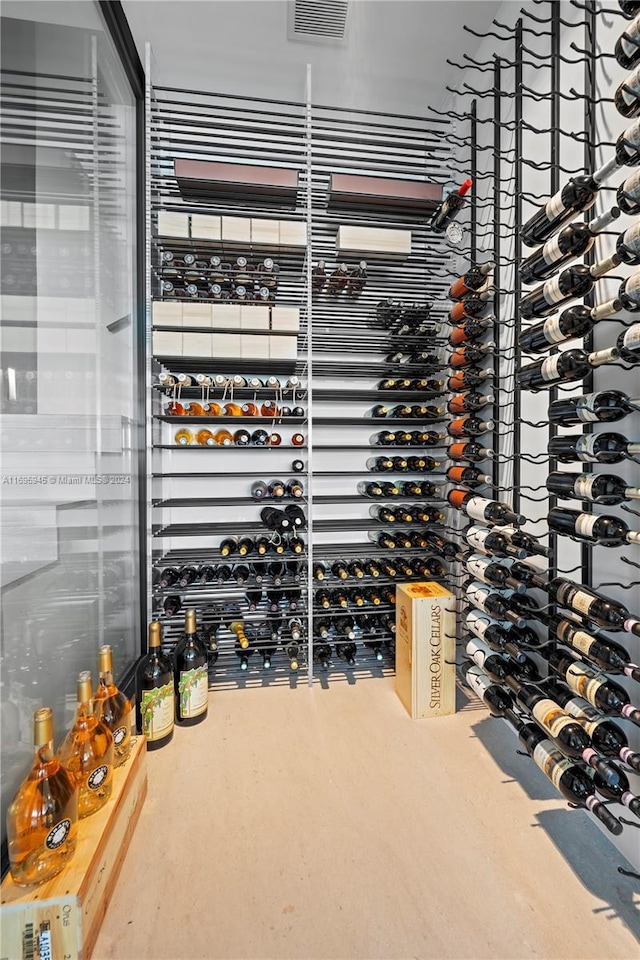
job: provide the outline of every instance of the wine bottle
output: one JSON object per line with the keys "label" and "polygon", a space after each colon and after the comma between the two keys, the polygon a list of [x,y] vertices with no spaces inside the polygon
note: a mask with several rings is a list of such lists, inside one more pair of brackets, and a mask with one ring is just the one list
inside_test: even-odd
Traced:
{"label": "wine bottle", "polygon": [[466,552],[459,552],[455,555],[457,560],[463,563],[464,567],[477,581],[500,588],[509,587],[516,593],[524,593],[527,586],[511,576],[508,564],[494,562],[488,557],[471,551]]}
{"label": "wine bottle", "polygon": [[299,642],[295,639],[291,639],[285,644],[283,649],[289,661],[289,667],[292,672],[297,672],[299,668],[300,655],[301,649]]}
{"label": "wine bottle", "polygon": [[[495,296],[495,290],[490,287],[452,305],[448,313],[447,317],[450,323],[456,327],[465,323],[465,322],[477,320],[488,315],[490,304]],[[494,315],[488,318],[492,324],[495,320]]]}
{"label": "wine bottle", "polygon": [[483,361],[486,356],[492,352],[495,347],[495,343],[491,340],[483,344],[471,344],[458,348],[450,354],[448,364],[451,368],[456,369],[474,364]]}
{"label": "wine bottle", "polygon": [[457,466],[452,466],[447,469],[446,474],[447,479],[451,482],[457,484],[461,483],[473,489],[483,485],[492,484],[492,477],[483,473],[475,467]]}
{"label": "wine bottle", "polygon": [[479,639],[484,641],[491,649],[503,651],[517,663],[525,662],[526,657],[514,640],[517,636],[516,628],[506,620],[497,620],[488,614],[480,613],[475,610],[470,610],[466,613],[465,622],[466,628]]}
{"label": "wine bottle", "polygon": [[260,512],[260,516],[263,523],[270,529],[281,532],[290,529],[292,525],[290,519],[284,511],[271,507],[263,507]]}
{"label": "wine bottle", "polygon": [[162,747],[172,739],[174,730],[175,696],[173,666],[170,658],[162,652],[161,639],[161,623],[153,620],[149,625],[148,653],[141,659],[136,669],[136,708],[138,728],[145,738],[148,749],[153,750]]}
{"label": "wine bottle", "polygon": [[366,261],[362,260],[357,267],[352,270],[349,274],[347,283],[346,292],[347,296],[354,297],[358,296],[365,287],[367,279],[367,265]]}
{"label": "wine bottle", "polygon": [[447,498],[450,504],[472,518],[492,524],[509,523],[519,526],[525,522],[525,516],[515,513],[503,503],[479,497],[472,493],[461,489],[454,489],[447,494]]}
{"label": "wine bottle", "polygon": [[306,517],[304,511],[296,504],[287,504],[283,510],[290,521],[292,530],[299,529],[301,530],[306,528]]}
{"label": "wine bottle", "polygon": [[443,233],[448,225],[457,215],[464,203],[466,195],[473,185],[473,179],[466,179],[461,186],[447,195],[440,203],[434,212],[429,222],[430,228],[437,233]]}
{"label": "wine bottle", "polygon": [[619,358],[631,364],[636,364],[640,362],[640,323],[635,323],[619,334],[617,338],[614,346],[598,351],[591,356],[597,357],[598,363],[604,363],[613,361]]}
{"label": "wine bottle", "polygon": [[552,422],[565,426],[588,422],[615,422],[620,420],[631,413],[640,406],[640,398],[630,398],[621,391],[612,389],[584,395],[579,397],[563,398],[552,402],[549,406],[549,416]]}
{"label": "wine bottle", "polygon": [[620,309],[620,301],[614,299],[592,308],[582,305],[574,305],[566,309],[558,316],[549,316],[544,320],[529,327],[520,334],[519,341],[521,348],[528,352],[538,353],[549,350],[551,346],[588,335],[599,320],[611,315]]}
{"label": "wine bottle", "polygon": [[614,674],[624,674],[640,682],[640,666],[630,662],[629,654],[624,646],[609,638],[603,638],[587,632],[579,623],[557,616],[549,617],[549,628],[558,640],[595,663],[601,670]]}
{"label": "wine bottle", "polygon": [[522,615],[512,609],[512,604],[516,594],[514,590],[501,590],[491,589],[478,581],[468,580],[464,587],[467,601],[484,612],[508,621],[521,628],[526,627],[526,620]]}
{"label": "wine bottle", "polygon": [[573,299],[585,297],[591,292],[597,279],[617,265],[609,258],[590,266],[579,264],[566,267],[558,276],[546,281],[522,298],[519,303],[519,311],[522,318],[526,320],[535,317],[545,317],[555,312],[559,305],[567,302]]}
{"label": "wine bottle", "polygon": [[482,265],[473,265],[463,276],[456,279],[449,289],[448,294],[449,298],[453,300],[460,300],[472,294],[483,286],[495,267],[495,262],[488,262]]}
{"label": "wine bottle", "polygon": [[181,429],[177,431],[174,438],[176,443],[181,446],[185,446],[193,443],[195,439],[193,433],[189,430],[185,428],[181,428]]}
{"label": "wine bottle", "polygon": [[239,661],[239,666],[242,671],[248,671],[249,659],[254,653],[254,649],[247,644],[247,647],[242,647],[240,643],[236,640],[234,651]]}
{"label": "wine bottle", "polygon": [[553,676],[545,680],[545,687],[551,696],[568,715],[578,720],[592,739],[595,748],[606,757],[618,757],[634,770],[640,773],[640,754],[631,751],[625,732],[611,720],[601,715],[600,711],[583,698],[575,695],[573,691]]}
{"label": "wine bottle", "polygon": [[113,680],[112,649],[110,645],[102,645],[99,649],[99,683],[94,695],[93,706],[95,715],[108,727],[112,734],[114,742],[115,765],[119,766],[126,762],[129,756],[131,748],[131,716],[132,706],[128,698],[118,688]]}
{"label": "wine bottle", "polygon": [[608,505],[617,505],[627,500],[640,499],[640,488],[627,486],[623,479],[612,474],[587,474],[555,471],[548,475],[546,482],[547,489],[552,493],[561,498],[570,499],[587,500]]}
{"label": "wine bottle", "polygon": [[631,70],[640,60],[640,16],[635,15],[631,23],[628,24],[616,42],[614,52],[615,57],[619,65],[624,69]]}
{"label": "wine bottle", "polygon": [[630,530],[628,524],[620,518],[612,515],[586,513],[563,507],[553,507],[547,515],[550,529],[559,533],[572,536],[589,543],[597,543],[604,546],[613,547],[619,546],[625,543],[640,543],[640,532]]}
{"label": "wine bottle", "polygon": [[513,708],[513,699],[509,691],[496,683],[492,683],[490,679],[478,665],[465,660],[459,667],[459,671],[464,681],[469,687],[487,706],[492,716],[503,717],[510,713],[516,718]]}
{"label": "wine bottle", "polygon": [[312,269],[312,278],[311,282],[312,286],[312,293],[319,294],[322,290],[325,284],[326,278],[326,265],[324,260],[319,260],[317,264]]}
{"label": "wine bottle", "polygon": [[547,661],[555,672],[564,679],[572,691],[582,697],[606,715],[616,715],[624,717],[640,726],[640,709],[632,705],[628,694],[623,687],[582,660],[576,659],[560,650],[550,650],[546,657]]}
{"label": "wine bottle", "polygon": [[602,352],[588,354],[582,350],[571,349],[563,352],[559,352],[543,360],[535,361],[517,370],[516,375],[518,383],[521,389],[534,392],[544,389],[549,389],[559,383],[565,383],[582,379],[589,373],[592,367],[607,360],[601,356]]}
{"label": "wine bottle", "polygon": [[486,528],[476,524],[472,524],[462,530],[461,534],[464,538],[474,549],[500,557],[511,557],[519,559],[523,559],[527,554],[525,549],[513,545],[505,536],[494,528]]}
{"label": "wine bottle", "polygon": [[490,680],[500,683],[505,681],[507,676],[515,676],[528,679],[539,679],[540,675],[533,661],[525,655],[521,655],[520,661],[518,662],[500,653],[494,652],[489,645],[482,640],[475,637],[468,637],[465,649],[467,656],[486,673]]}
{"label": "wine bottle", "polygon": [[182,602],[180,597],[176,595],[172,595],[164,599],[163,606],[164,613],[169,617],[173,616],[178,613],[182,605]]}
{"label": "wine bottle", "polygon": [[486,406],[494,403],[495,399],[494,395],[486,395],[474,392],[454,396],[448,403],[447,408],[450,413],[455,414],[472,413],[478,411]]}
{"label": "wine bottle", "polygon": [[571,581],[561,577],[557,577],[547,583],[538,585],[548,592],[552,600],[560,605],[581,615],[604,629],[611,631],[625,631],[640,636],[640,619],[632,617],[628,609],[621,603],[605,596],[585,585],[577,585]]}
{"label": "wine bottle", "polygon": [[194,609],[187,609],[185,616],[185,628],[184,633],[175,646],[173,658],[176,701],[176,723],[184,726],[198,723],[205,719],[208,708],[208,660],[206,647],[196,628],[196,613]]}
{"label": "wine bottle", "polygon": [[264,446],[268,445],[269,441],[269,435],[266,431],[262,429],[258,429],[251,434],[251,445],[256,446]]}
{"label": "wine bottle", "polygon": [[330,644],[325,642],[321,642],[319,643],[315,643],[313,647],[313,658],[314,662],[319,664],[324,671],[328,670],[332,650]]}
{"label": "wine bottle", "polygon": [[619,835],[623,828],[620,822],[597,797],[589,775],[565,757],[562,751],[556,748],[551,740],[545,737],[544,733],[533,723],[525,723],[517,728],[519,740],[538,767],[566,800],[581,807],[585,807],[596,816],[611,833]]}
{"label": "wine bottle", "polygon": [[327,294],[331,296],[338,296],[345,288],[348,281],[348,268],[345,263],[341,263],[331,274],[329,277],[326,290]]}
{"label": "wine bottle", "polygon": [[616,196],[616,203],[623,213],[630,215],[635,215],[640,213],[640,171],[635,171],[630,177],[625,180],[618,189]]}
{"label": "wine bottle", "polygon": [[492,370],[488,369],[467,368],[459,369],[454,375],[447,380],[447,389],[454,393],[469,390],[482,385],[483,381],[487,379],[493,378],[494,374]]}
{"label": "wine bottle", "polygon": [[485,317],[483,318],[469,319],[454,328],[448,339],[450,346],[456,347],[468,342],[479,339],[488,329],[492,327],[495,321],[495,317]]}
{"label": "wine bottle", "polygon": [[640,443],[633,443],[620,434],[611,432],[605,432],[597,434],[586,435],[578,434],[569,434],[551,438],[548,443],[548,454],[562,462],[570,463],[579,461],[593,463],[605,463],[609,464],[622,462],[625,458],[640,453]]}
{"label": "wine bottle", "polygon": [[483,460],[494,456],[494,452],[491,448],[484,447],[474,442],[456,443],[450,445],[447,452],[449,459],[458,461],[463,460],[468,460],[471,462],[479,462]]}
{"label": "wine bottle", "polygon": [[75,777],[78,787],[78,818],[82,819],[95,813],[105,805],[112,793],[114,760],[114,743],[112,734],[106,724],[93,713],[92,701],[93,697],[91,675],[90,671],[83,671],[78,675],[77,692],[77,712],[75,721],[60,748],[58,755],[61,762]]}
{"label": "wine bottle", "polygon": [[520,278],[523,283],[530,284],[552,277],[559,269],[577,258],[585,255],[593,246],[597,235],[621,215],[619,208],[614,207],[589,223],[574,222],[561,229],[559,233],[530,255],[520,266]]}
{"label": "wine bottle", "polygon": [[611,175],[620,164],[617,157],[591,175],[582,175],[573,177],[530,218],[521,229],[520,238],[525,245],[531,247],[543,243],[555,234],[560,228],[577,214],[591,208],[596,200],[600,185]]}
{"label": "wine bottle", "polygon": [[349,574],[345,560],[336,560],[331,566],[331,571],[333,575],[342,580],[348,579]]}
{"label": "wine bottle", "polygon": [[587,772],[597,792],[607,800],[614,801],[626,807],[640,819],[640,797],[636,796],[631,792],[629,781],[625,773],[616,763],[611,764],[618,772],[618,776],[615,782],[607,782],[599,773],[588,768]]}
{"label": "wine bottle", "polygon": [[477,417],[473,416],[468,416],[459,418],[450,422],[447,427],[447,433],[453,437],[473,437],[481,435],[494,429],[494,422],[490,420],[484,421]]}

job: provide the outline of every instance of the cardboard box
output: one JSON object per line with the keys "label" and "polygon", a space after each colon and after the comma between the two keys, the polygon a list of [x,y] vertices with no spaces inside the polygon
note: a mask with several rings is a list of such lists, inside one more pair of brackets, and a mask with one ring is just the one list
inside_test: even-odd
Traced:
{"label": "cardboard box", "polygon": [[230,242],[251,243],[251,218],[246,218],[222,216],[222,240]]}
{"label": "cardboard box", "polygon": [[211,328],[212,324],[212,305],[208,303],[191,302],[193,303],[183,303],[182,317],[183,327],[198,327]]}
{"label": "cardboard box", "polygon": [[412,237],[411,231],[385,228],[377,228],[346,225],[339,225],[337,239],[337,249],[340,253],[349,254],[361,254],[371,256],[380,255],[386,257],[390,256],[405,259],[411,254]]}
{"label": "cardboard box", "polygon": [[298,332],[300,325],[300,310],[296,307],[291,307],[273,306],[271,313],[271,329],[274,331],[289,331]]}
{"label": "cardboard box", "polygon": [[261,335],[241,334],[241,358],[253,359],[254,358],[269,358],[270,355],[269,336],[265,335]]}
{"label": "cardboard box", "polygon": [[153,354],[157,356],[183,356],[183,334],[179,332],[154,330],[152,333],[152,340]]}
{"label": "cardboard box", "polygon": [[155,326],[183,326],[183,303],[179,301],[154,301],[152,304],[152,324]]}
{"label": "cardboard box", "polygon": [[280,221],[279,230],[279,242],[281,246],[298,247],[305,247],[307,243],[307,226],[305,221],[295,221]]}
{"label": "cardboard box", "polygon": [[279,220],[251,218],[251,241],[253,245],[263,245],[272,247],[279,245],[280,224]]}
{"label": "cardboard box", "polygon": [[193,214],[191,217],[191,237],[195,239],[204,239],[216,241],[221,241],[221,217],[202,214]]}
{"label": "cardboard box", "polygon": [[212,335],[209,333],[204,333],[185,332],[182,336],[183,355],[189,357],[212,357],[212,343],[211,339]]}
{"label": "cardboard box", "polygon": [[212,303],[212,327],[217,328],[235,330],[239,330],[241,326],[241,304],[237,303]]}
{"label": "cardboard box", "polygon": [[189,217],[186,213],[167,211],[160,211],[158,214],[158,236],[177,237],[189,238],[189,230]]}
{"label": "cardboard box", "polygon": [[133,738],[132,751],[127,763],[114,771],[113,791],[110,799],[99,812],[79,822],[77,847],[74,858],[60,875],[37,887],[27,888],[16,885],[9,875],[3,880],[1,891],[2,957],[21,958],[27,956],[27,944],[33,943],[33,949],[28,955],[32,957],[72,960],[85,960],[90,956],[144,802],[147,788],[146,757],[146,743],[143,737]]}
{"label": "cardboard box", "polygon": [[241,334],[224,333],[224,334],[217,333],[211,335],[212,349],[211,357],[216,358],[232,358],[236,359],[240,358],[241,352]]}
{"label": "cardboard box", "polygon": [[278,336],[272,335],[267,338],[269,342],[269,355],[271,359],[290,359],[295,360],[297,357],[297,337],[293,336]]}
{"label": "cardboard box", "polygon": [[242,304],[240,308],[241,314],[241,328],[244,330],[270,330],[270,307],[257,304]]}
{"label": "cardboard box", "polygon": [[450,715],[455,713],[455,596],[439,583],[425,582],[396,585],[396,670],[395,683],[396,693],[413,719]]}

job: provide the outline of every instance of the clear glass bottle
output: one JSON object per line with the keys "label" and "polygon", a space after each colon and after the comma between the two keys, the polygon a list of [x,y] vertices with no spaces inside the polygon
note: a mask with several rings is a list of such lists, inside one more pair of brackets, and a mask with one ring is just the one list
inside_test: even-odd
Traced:
{"label": "clear glass bottle", "polygon": [[7,836],[11,875],[14,881],[21,885],[39,884],[49,880],[61,872],[74,856],[77,841],[78,791],[75,777],[54,754],[53,745],[54,738],[52,712],[50,708],[40,708],[34,712],[34,743],[36,751],[33,766],[18,790],[7,811]]}
{"label": "clear glass bottle", "polygon": [[76,719],[73,726],[67,735],[59,751],[60,761],[72,771],[78,783],[79,794],[78,801],[78,813],[80,820],[100,810],[110,797],[112,790],[114,759],[114,741],[113,736],[107,725],[94,714],[92,699],[92,684],[90,671],[83,671],[78,674],[77,697],[78,705]]}
{"label": "clear glass bottle", "polygon": [[112,647],[108,645],[102,645],[99,651],[99,662],[100,680],[94,696],[94,714],[109,727],[114,739],[114,749],[116,766],[123,764],[128,758],[131,748],[131,716],[132,706],[130,701],[119,689],[113,681]]}

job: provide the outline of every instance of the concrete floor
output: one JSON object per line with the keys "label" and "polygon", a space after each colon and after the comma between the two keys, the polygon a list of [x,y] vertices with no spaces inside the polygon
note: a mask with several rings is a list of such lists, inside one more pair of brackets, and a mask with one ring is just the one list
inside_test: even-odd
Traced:
{"label": "concrete floor", "polygon": [[616,873],[622,859],[581,811],[571,811],[528,759],[517,755],[510,731],[473,699],[454,717],[411,722],[394,693],[392,679],[337,682],[326,689],[276,687],[212,693],[208,720],[194,728],[177,730],[171,745],[149,756],[149,794],[94,952],[94,960],[184,960],[374,958],[604,960],[639,958],[640,898],[635,881]]}

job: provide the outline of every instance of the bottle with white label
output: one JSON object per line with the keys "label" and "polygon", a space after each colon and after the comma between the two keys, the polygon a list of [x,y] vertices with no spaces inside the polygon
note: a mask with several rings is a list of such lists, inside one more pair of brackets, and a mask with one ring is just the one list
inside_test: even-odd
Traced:
{"label": "bottle with white label", "polygon": [[583,379],[590,371],[591,367],[588,354],[584,350],[572,349],[557,353],[543,360],[534,361],[517,370],[516,376],[519,385],[522,390],[536,391],[549,388],[557,384]]}
{"label": "bottle with white label", "polygon": [[100,810],[111,797],[113,781],[114,753],[114,740],[111,732],[104,722],[93,713],[93,691],[90,671],[83,671],[78,675],[77,692],[77,712],[75,721],[58,752],[59,759],[74,775],[78,784],[78,815],[80,820]]}
{"label": "bottle with white label", "polygon": [[507,524],[522,525],[525,521],[524,515],[516,513],[510,509],[507,505],[497,501],[487,499],[477,496],[472,492],[460,489],[454,489],[447,494],[447,498],[450,504],[474,520],[480,520],[492,524]]}
{"label": "bottle with white label", "polygon": [[524,655],[519,662],[501,654],[494,652],[488,644],[481,639],[474,637],[468,637],[465,648],[465,652],[477,666],[480,666],[490,679],[498,683],[503,683],[507,676],[513,675],[527,679],[536,680],[541,678],[534,661]]}
{"label": "bottle with white label", "polygon": [[526,621],[523,615],[513,609],[512,604],[516,595],[514,590],[498,590],[487,586],[477,581],[469,580],[462,586],[465,593],[465,600],[480,610],[506,620],[518,627],[526,627]]}
{"label": "bottle with white label", "polygon": [[523,560],[527,554],[525,550],[510,543],[506,537],[492,528],[487,528],[478,524],[471,524],[460,532],[469,545],[476,550],[499,557],[511,557]]}
{"label": "bottle with white label", "polygon": [[508,525],[503,527],[495,527],[494,529],[508,539],[514,546],[522,548],[527,554],[536,555],[547,557],[551,556],[551,550],[540,542],[538,538],[526,533],[519,529],[513,526]]}
{"label": "bottle with white label", "polygon": [[549,628],[556,638],[574,651],[585,656],[603,670],[609,673],[629,676],[633,679],[640,682],[640,667],[636,664],[630,662],[628,651],[620,644],[610,638],[603,638],[587,631],[579,623],[560,617],[554,616],[549,618]]}
{"label": "bottle with white label", "polygon": [[552,422],[565,426],[590,422],[617,422],[636,410],[640,409],[640,398],[630,398],[620,390],[610,389],[580,396],[554,400],[549,406],[549,417]]}
{"label": "bottle with white label", "polygon": [[457,552],[456,558],[474,578],[482,582],[499,588],[508,587],[518,593],[526,592],[526,586],[510,576],[510,571],[507,562],[499,563],[494,561],[489,557],[470,551],[468,552]]}
{"label": "bottle with white label", "polygon": [[522,331],[519,337],[519,342],[522,349],[527,352],[538,353],[549,350],[551,346],[566,342],[581,337],[587,336],[595,326],[598,321],[615,313],[620,310],[620,301],[612,299],[596,307],[591,308],[581,304],[574,305],[566,309],[556,316],[550,316],[538,323],[532,325]]}
{"label": "bottle with white label", "polygon": [[640,443],[633,443],[620,434],[612,432],[602,432],[604,433],[586,435],[578,434],[568,434],[551,438],[548,443],[548,453],[553,457],[562,462],[569,463],[575,462],[604,463],[610,464],[622,462],[626,457],[631,457],[640,453]]}
{"label": "bottle with white label", "polygon": [[517,716],[513,711],[513,699],[510,693],[498,684],[493,683],[490,679],[478,665],[465,661],[459,667],[459,672],[463,680],[469,687],[486,705],[493,716],[498,717],[504,717],[508,714],[512,715],[514,722],[517,722]]}
{"label": "bottle with white label", "polygon": [[176,699],[176,723],[182,726],[194,725],[205,719],[208,708],[208,661],[206,645],[196,630],[196,613],[194,609],[187,609],[185,615],[185,632],[174,648],[174,680]]}
{"label": "bottle with white label", "polygon": [[612,631],[625,631],[640,637],[640,619],[632,616],[627,608],[621,603],[605,596],[585,585],[578,585],[571,581],[561,577],[557,577],[547,583],[544,587],[554,602],[585,617],[604,629]]}
{"label": "bottle with white label", "polygon": [[625,731],[613,721],[603,716],[597,709],[555,677],[550,677],[545,682],[545,688],[553,699],[560,704],[565,712],[579,721],[590,736],[595,748],[605,756],[619,758],[635,771],[640,773],[640,754],[631,750]]}
{"label": "bottle with white label", "polygon": [[635,171],[632,175],[625,180],[620,186],[617,191],[616,198],[616,202],[620,210],[624,213],[630,215],[635,215],[640,213],[640,171]]}
{"label": "bottle with white label", "polygon": [[640,113],[640,68],[636,68],[632,73],[627,76],[621,81],[616,90],[614,96],[614,101],[617,111],[626,118],[632,118],[636,116]]}
{"label": "bottle with white label", "polygon": [[528,659],[513,638],[519,638],[518,629],[512,624],[505,620],[500,621],[485,613],[474,610],[468,610],[465,617],[465,624],[468,630],[479,639],[484,641],[491,649],[497,652],[503,652],[518,664],[525,663]]}
{"label": "bottle with white label", "polygon": [[533,290],[520,300],[519,311],[522,318],[526,320],[535,317],[545,317],[555,312],[559,305],[573,299],[585,297],[590,293],[598,279],[617,265],[610,257],[591,266],[580,264],[570,266],[566,268],[556,277],[545,282]]}
{"label": "bottle with white label", "polygon": [[619,334],[614,346],[596,352],[593,356],[598,357],[598,363],[604,363],[613,361],[619,358],[631,364],[636,364],[640,362],[640,323],[635,323]]}
{"label": "bottle with white label", "polygon": [[636,14],[631,22],[625,26],[624,30],[616,42],[614,50],[614,54],[618,63],[623,69],[630,70],[640,61],[640,14]]}
{"label": "bottle with white label", "polygon": [[579,257],[584,256],[594,245],[596,236],[620,216],[620,208],[614,207],[589,223],[575,222],[566,226],[523,261],[520,267],[520,278],[523,283],[529,284],[549,278],[562,267]]}
{"label": "bottle with white label", "polygon": [[131,747],[131,720],[132,706],[129,700],[113,681],[112,648],[108,645],[101,645],[99,652],[99,683],[94,695],[94,712],[111,730],[114,740],[114,749],[116,766],[123,764],[128,758]]}
{"label": "bottle with white label", "polygon": [[517,727],[519,741],[540,769],[563,797],[570,802],[589,809],[614,836],[622,833],[623,828],[621,823],[597,797],[594,786],[588,774],[564,756],[534,723],[525,723]]}
{"label": "bottle with white label", "polygon": [[610,162],[591,175],[582,175],[573,177],[530,218],[521,229],[520,238],[526,246],[532,247],[544,242],[554,235],[560,228],[577,214],[591,208],[596,200],[600,185],[614,172],[621,161],[616,160]]}
{"label": "bottle with white label", "polygon": [[162,652],[161,624],[158,620],[149,624],[148,653],[141,659],[136,671],[136,703],[138,728],[145,738],[148,750],[155,750],[170,742],[173,736],[175,712],[175,692],[173,666],[170,657]]}
{"label": "bottle with white label", "polygon": [[597,543],[604,546],[615,547],[628,543],[640,544],[640,532],[632,531],[623,519],[612,515],[584,513],[563,507],[553,507],[548,514],[549,528],[556,532],[574,537],[591,544]]}
{"label": "bottle with white label", "polygon": [[546,482],[547,489],[552,493],[561,498],[596,502],[608,505],[617,505],[625,501],[636,499],[640,499],[640,487],[628,487],[622,478],[612,474],[587,474],[559,471],[555,471],[548,475]]}
{"label": "bottle with white label", "polygon": [[604,714],[621,716],[640,726],[640,709],[631,704],[629,695],[623,687],[582,660],[577,659],[562,650],[550,650],[546,655],[547,661],[553,670],[565,681],[572,691],[585,699]]}

